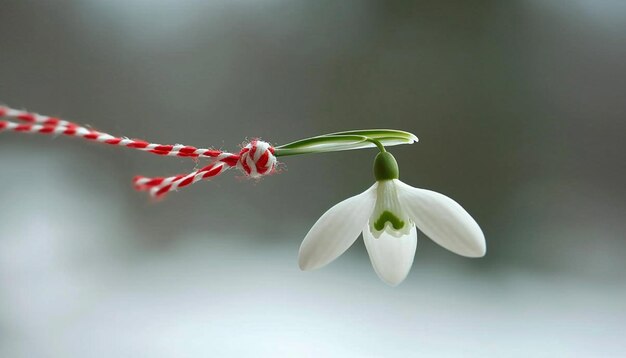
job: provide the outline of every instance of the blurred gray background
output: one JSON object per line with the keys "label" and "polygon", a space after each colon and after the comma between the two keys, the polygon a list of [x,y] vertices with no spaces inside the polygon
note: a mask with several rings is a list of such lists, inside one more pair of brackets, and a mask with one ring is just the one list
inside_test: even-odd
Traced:
{"label": "blurred gray background", "polygon": [[156,204],[130,187],[133,175],[159,176],[188,171],[196,165],[192,160],[162,157],[70,139],[0,133],[0,357],[194,357],[203,356],[380,357],[488,357],[626,356],[626,154],[626,2],[620,0],[436,1],[243,1],[158,0],[0,1],[0,101],[7,105],[74,120],[111,133],[163,143],[218,147],[235,152],[246,138],[260,137],[275,144],[339,130],[386,127],[411,131],[420,138],[419,144],[391,148],[400,163],[402,181],[444,193],[458,200],[479,222],[488,240],[488,255],[482,259],[462,259],[421,236],[412,273],[400,287],[390,288],[376,277],[360,240],[338,260],[320,271],[301,273],[297,266],[297,250],[308,229],[328,207],[371,186],[373,150],[284,158],[284,171],[255,183],[232,170],[211,182],[198,183]]}

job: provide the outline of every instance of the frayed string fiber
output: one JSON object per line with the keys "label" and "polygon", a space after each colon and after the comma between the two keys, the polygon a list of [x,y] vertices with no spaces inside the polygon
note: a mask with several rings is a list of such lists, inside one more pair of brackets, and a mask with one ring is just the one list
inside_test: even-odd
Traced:
{"label": "frayed string fiber", "polygon": [[148,191],[151,196],[158,198],[164,197],[168,193],[187,186],[201,180],[207,180],[217,176],[229,169],[235,167],[242,171],[247,177],[258,178],[275,172],[278,163],[274,154],[275,150],[269,143],[256,139],[249,142],[237,153],[231,153],[213,149],[198,148],[181,144],[171,145],[155,144],[143,140],[118,137],[58,118],[0,106],[0,118],[8,118],[21,121],[21,123],[5,120],[0,120],[0,132],[7,131],[26,133],[62,135],[81,138],[100,143],[135,149],[163,156],[171,156],[197,158],[206,158],[210,160],[209,164],[188,174],[183,174],[167,177],[152,177],[136,176],[133,180],[134,188],[141,191]]}

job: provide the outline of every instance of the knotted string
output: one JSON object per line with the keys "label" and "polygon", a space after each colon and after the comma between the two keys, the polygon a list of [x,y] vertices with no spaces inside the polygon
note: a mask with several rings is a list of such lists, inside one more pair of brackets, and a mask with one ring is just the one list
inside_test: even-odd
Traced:
{"label": "knotted string", "polygon": [[254,178],[259,178],[265,175],[272,173],[275,169],[277,162],[274,152],[274,148],[264,141],[254,140],[248,144],[237,154],[223,152],[215,158],[209,165],[188,174],[181,174],[169,177],[161,177],[149,178],[141,176],[137,176],[133,179],[133,183],[136,189],[142,191],[148,191],[154,197],[160,197],[167,193],[189,185],[204,179],[209,179],[218,175],[232,167],[237,167],[248,176]]}
{"label": "knotted string", "polygon": [[117,137],[61,119],[0,106],[0,118],[10,118],[19,120],[25,123],[18,123],[0,119],[0,131],[63,135],[82,138],[100,143],[131,148],[159,155],[198,158],[210,158],[210,163],[206,166],[187,174],[180,174],[175,176],[150,178],[138,176],[133,179],[133,185],[137,190],[148,191],[152,197],[162,197],[166,194],[204,179],[210,179],[233,167],[237,167],[247,176],[255,179],[274,172],[277,164],[274,148],[266,142],[255,139],[243,147],[239,153],[235,154],[213,149],[198,148],[179,144],[171,145],[155,144],[142,140]]}

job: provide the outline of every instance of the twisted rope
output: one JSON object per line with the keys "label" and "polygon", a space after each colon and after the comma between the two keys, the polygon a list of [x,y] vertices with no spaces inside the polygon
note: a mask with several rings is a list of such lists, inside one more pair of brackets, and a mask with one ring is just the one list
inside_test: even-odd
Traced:
{"label": "twisted rope", "polygon": [[133,180],[133,185],[137,190],[146,191],[153,197],[162,197],[166,194],[204,179],[210,179],[233,167],[237,167],[246,175],[253,178],[258,178],[274,172],[277,164],[274,149],[270,144],[259,140],[254,140],[243,147],[239,153],[235,154],[213,149],[206,149],[183,145],[167,145],[151,143],[143,140],[117,137],[61,119],[0,106],[0,118],[9,118],[19,120],[26,123],[18,123],[0,119],[0,132],[7,131],[26,133],[53,134],[77,137],[101,143],[135,149],[163,156],[172,156],[198,158],[208,158],[212,161],[206,166],[187,174],[180,174],[175,176],[150,178],[137,175]]}

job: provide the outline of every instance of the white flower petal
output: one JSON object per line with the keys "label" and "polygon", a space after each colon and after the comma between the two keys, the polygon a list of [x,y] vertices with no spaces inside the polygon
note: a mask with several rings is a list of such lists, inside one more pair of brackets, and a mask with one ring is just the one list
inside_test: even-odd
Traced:
{"label": "white flower petal", "polygon": [[299,252],[299,267],[303,270],[310,270],[322,267],[335,259],[348,249],[358,237],[369,218],[375,205],[377,184],[375,184],[364,192],[356,196],[347,199],[337,204],[323,214],[310,230],[301,244]]}
{"label": "white flower petal", "polygon": [[364,241],[373,266],[380,279],[392,286],[396,286],[404,280],[410,271],[415,256],[417,241],[417,232],[415,226],[411,224],[409,234],[399,237],[395,237],[384,231],[377,240],[369,230],[369,224],[363,232]]}
{"label": "white flower petal", "polygon": [[397,185],[398,193],[400,200],[408,211],[418,228],[426,235],[442,247],[460,255],[470,257],[483,257],[486,252],[486,245],[484,235],[476,222],[457,202],[446,196],[436,192],[412,187],[398,180],[393,180]]}

